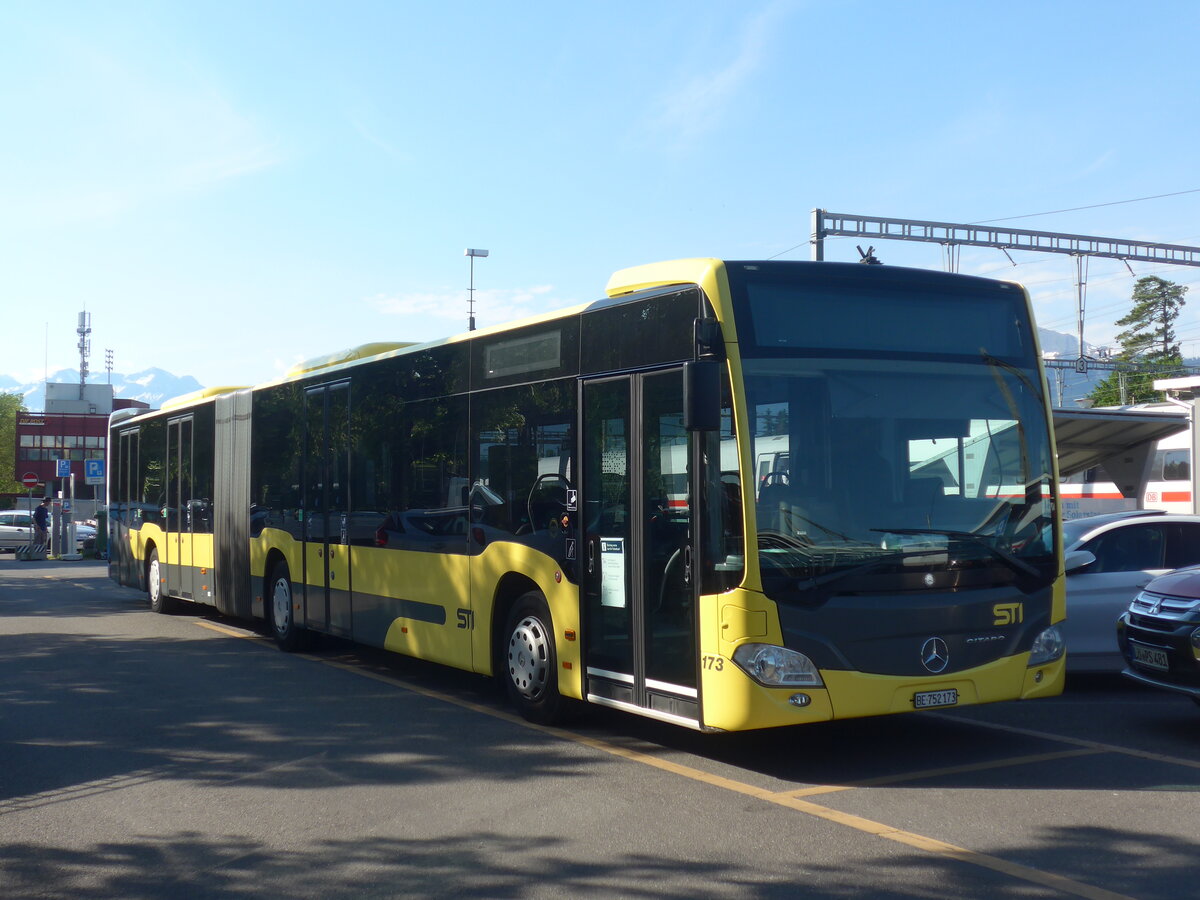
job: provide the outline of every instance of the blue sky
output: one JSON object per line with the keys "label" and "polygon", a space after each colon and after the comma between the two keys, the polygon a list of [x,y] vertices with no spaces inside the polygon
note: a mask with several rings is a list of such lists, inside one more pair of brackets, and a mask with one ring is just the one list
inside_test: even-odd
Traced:
{"label": "blue sky", "polygon": [[[121,373],[156,366],[214,385],[269,381],[294,362],[371,341],[434,339],[465,328],[469,245],[492,251],[474,267],[480,325],[599,298],[612,270],[682,256],[807,259],[810,209],[955,222],[1002,220],[1015,227],[1200,245],[1200,144],[1195,106],[1200,5],[1189,2],[802,2],[375,2],[0,2],[0,102],[0,305],[4,320],[4,374],[30,378],[77,363],[75,317],[85,307],[94,317],[92,369],[102,376],[106,348]],[[1074,268],[1070,257],[1013,253],[1016,268],[998,251],[963,249],[960,270],[1026,282],[1044,328],[1074,331]],[[1090,263],[1087,339],[1106,343],[1127,306],[1133,279],[1121,262]],[[941,268],[939,245],[887,242],[875,248],[886,263]],[[1200,355],[1200,291],[1177,324],[1188,354]],[[1200,269],[1134,266],[1194,286]],[[856,260],[855,240],[831,241],[826,258]]]}

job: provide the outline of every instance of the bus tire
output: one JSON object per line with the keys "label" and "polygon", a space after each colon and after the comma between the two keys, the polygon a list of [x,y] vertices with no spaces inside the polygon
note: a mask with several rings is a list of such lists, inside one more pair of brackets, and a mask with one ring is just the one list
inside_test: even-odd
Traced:
{"label": "bus tire", "polygon": [[557,664],[552,620],[544,597],[540,591],[530,591],[518,598],[509,614],[502,656],[505,683],[508,697],[524,718],[537,723],[548,724],[559,719],[564,711],[564,702],[557,688]]}
{"label": "bus tire", "polygon": [[294,601],[289,569],[285,561],[281,561],[273,567],[268,583],[269,587],[269,618],[273,636],[280,649],[286,652],[293,652],[305,649],[308,644],[308,632],[295,620]]}
{"label": "bus tire", "polygon": [[170,612],[172,608],[171,599],[163,591],[161,572],[161,567],[156,549],[151,549],[146,572],[147,590],[151,612],[164,614]]}

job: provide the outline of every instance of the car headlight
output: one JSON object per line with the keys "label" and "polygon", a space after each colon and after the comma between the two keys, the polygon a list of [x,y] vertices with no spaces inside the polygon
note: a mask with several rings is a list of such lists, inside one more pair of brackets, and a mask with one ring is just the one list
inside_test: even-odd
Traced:
{"label": "car headlight", "polygon": [[775,645],[751,643],[738,646],[733,655],[733,661],[753,679],[766,686],[805,686],[822,687],[823,682],[814,663],[806,655]]}
{"label": "car headlight", "polygon": [[1041,632],[1034,641],[1028,665],[1031,667],[1044,664],[1060,658],[1065,652],[1065,642],[1058,626],[1051,626]]}

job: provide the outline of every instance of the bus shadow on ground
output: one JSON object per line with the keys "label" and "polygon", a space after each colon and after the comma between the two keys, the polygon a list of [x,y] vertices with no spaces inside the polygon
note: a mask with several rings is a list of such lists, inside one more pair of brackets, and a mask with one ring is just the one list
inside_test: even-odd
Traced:
{"label": "bus shadow on ground", "polygon": [[[17,841],[0,843],[0,884],[6,897],[82,896],[127,898],[300,896],[317,897],[651,897],[669,900],[736,897],[777,898],[916,900],[959,900],[963,897],[1022,898],[1040,894],[1028,882],[948,858],[910,852],[866,854],[849,867],[811,858],[800,844],[791,855],[755,865],[732,859],[730,847],[707,847],[701,859],[656,850],[590,849],[577,838],[479,828],[455,834],[430,834],[417,838],[378,836],[320,839],[298,846],[281,847],[244,834],[204,834],[193,830],[104,841],[68,849]],[[1127,884],[1139,867],[1152,867],[1153,875],[1129,887],[1143,900],[1166,900],[1188,895],[1195,874],[1189,846],[1155,837],[1137,840],[1125,832],[1097,828],[1068,832],[1049,830],[1028,846],[1006,847],[1004,854],[1045,871],[1062,871],[1062,853],[1087,852],[1104,861],[1103,870],[1091,869],[1090,884],[1116,885],[1105,877],[1108,869],[1123,871]]]}
{"label": "bus shadow on ground", "polygon": [[[0,663],[0,768],[16,776],[0,779],[0,810],[80,790],[104,790],[107,783],[132,778],[182,777],[193,783],[213,784],[240,780],[249,785],[315,789],[348,783],[405,784],[451,780],[484,770],[494,779],[532,779],[572,769],[554,744],[509,722],[483,717],[464,734],[437,700],[236,640],[103,637],[42,633],[9,635]],[[493,751],[496,744],[519,748],[520,765]]]}

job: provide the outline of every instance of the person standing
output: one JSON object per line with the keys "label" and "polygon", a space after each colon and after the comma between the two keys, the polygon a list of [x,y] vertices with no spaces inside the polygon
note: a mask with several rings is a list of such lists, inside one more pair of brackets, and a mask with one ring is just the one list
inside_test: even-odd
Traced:
{"label": "person standing", "polygon": [[40,546],[43,552],[48,548],[48,533],[51,501],[48,497],[43,499],[40,505],[34,510],[33,517],[35,532],[35,546]]}

